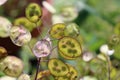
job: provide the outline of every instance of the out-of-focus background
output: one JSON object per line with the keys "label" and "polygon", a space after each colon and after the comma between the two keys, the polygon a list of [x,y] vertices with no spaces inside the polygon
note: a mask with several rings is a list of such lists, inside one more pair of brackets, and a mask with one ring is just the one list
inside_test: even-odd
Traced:
{"label": "out-of-focus background", "polygon": [[[40,34],[36,28],[31,31],[32,37],[30,44],[32,46],[35,42],[39,40],[40,36],[41,35],[45,36],[45,34],[47,31],[53,24],[63,22],[67,24],[71,23],[75,23],[79,26],[80,34],[80,41],[82,45],[83,53],[89,53],[96,57],[95,58],[87,62],[83,59],[83,55],[75,60],[63,60],[65,61],[75,66],[75,67],[78,71],[78,76],[77,80],[108,80],[107,77],[108,75],[107,64],[106,60],[104,60],[105,57],[101,54],[100,47],[105,44],[109,46],[110,50],[114,50],[114,54],[109,56],[111,61],[110,69],[111,73],[110,72],[111,80],[120,80],[120,42],[116,43],[116,41],[113,41],[112,45],[113,44],[116,44],[111,46],[110,40],[111,41],[115,38],[112,36],[117,35],[119,40],[118,41],[120,40],[120,34],[116,34],[115,30],[119,23],[120,25],[120,0],[8,0],[6,3],[0,6],[0,16],[3,16],[7,18],[13,23],[15,19],[26,16],[25,15],[25,9],[28,4],[34,2],[38,3],[42,8],[43,12],[42,19],[43,23],[42,24],[39,28]],[[25,67],[23,72],[27,73],[31,75],[35,73],[37,61],[35,57],[31,52],[29,48],[26,46],[19,47],[14,45],[11,41],[9,37],[5,38],[0,37],[0,46],[1,46],[7,49],[8,53],[8,55],[14,55],[21,58],[23,60]],[[42,1],[47,1],[53,8],[53,10],[49,8],[42,4],[44,2]],[[48,67],[45,67],[46,63],[42,62],[44,63],[41,63],[41,68],[45,69]],[[52,53],[49,57],[56,57],[57,52],[55,50],[53,55]],[[4,76],[4,74],[0,72],[0,76]],[[57,43],[53,41],[54,45],[57,45]],[[83,79],[85,75],[86,77],[87,75],[86,79]],[[90,55],[87,55],[88,59]],[[52,80],[54,79],[49,79]]]}

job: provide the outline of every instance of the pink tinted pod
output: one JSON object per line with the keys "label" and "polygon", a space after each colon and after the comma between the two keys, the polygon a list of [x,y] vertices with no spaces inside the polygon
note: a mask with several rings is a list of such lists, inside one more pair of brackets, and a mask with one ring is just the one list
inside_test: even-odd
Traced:
{"label": "pink tinted pod", "polygon": [[45,39],[39,41],[34,45],[33,50],[33,52],[36,57],[44,57],[48,56],[51,52],[51,43]]}
{"label": "pink tinted pod", "polygon": [[22,46],[28,43],[31,39],[31,35],[29,31],[25,28],[22,26],[13,26],[10,30],[10,37],[13,43],[18,46]]}

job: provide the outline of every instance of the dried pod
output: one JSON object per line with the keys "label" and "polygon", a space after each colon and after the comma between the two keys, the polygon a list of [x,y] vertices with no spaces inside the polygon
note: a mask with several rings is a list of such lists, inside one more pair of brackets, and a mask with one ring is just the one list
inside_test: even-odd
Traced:
{"label": "dried pod", "polygon": [[10,21],[4,17],[1,17],[0,15],[0,37],[4,38],[9,36],[9,31],[12,25]]}
{"label": "dried pod", "polygon": [[67,25],[64,32],[65,34],[65,36],[69,36],[76,37],[78,35],[79,35],[80,32],[79,27],[78,25],[74,23],[71,23]]}
{"label": "dried pod", "polygon": [[27,74],[21,74],[18,78],[17,80],[31,80],[29,75]]}
{"label": "dried pod", "polygon": [[39,41],[34,45],[33,50],[33,52],[36,57],[44,57],[48,56],[51,52],[51,44],[48,40],[44,39]]}
{"label": "dried pod", "polygon": [[2,71],[7,75],[12,77],[16,77],[20,76],[20,75],[23,71],[23,62],[18,58],[14,56],[8,56],[4,58],[0,63],[0,70]]}
{"label": "dried pod", "polygon": [[28,43],[31,39],[31,35],[29,31],[22,26],[13,26],[10,30],[10,37],[13,43],[18,46],[22,46]]}
{"label": "dried pod", "polygon": [[8,54],[7,55],[7,50],[5,49],[6,48],[0,47],[0,59],[1,59],[7,56]]}

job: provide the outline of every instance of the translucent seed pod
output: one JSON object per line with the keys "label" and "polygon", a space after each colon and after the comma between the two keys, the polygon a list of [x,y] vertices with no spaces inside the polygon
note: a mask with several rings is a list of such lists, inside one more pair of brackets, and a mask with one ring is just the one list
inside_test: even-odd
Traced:
{"label": "translucent seed pod", "polygon": [[65,36],[71,36],[75,37],[75,36],[79,35],[80,32],[79,27],[78,25],[74,23],[71,23],[67,25],[64,32],[65,34]]}
{"label": "translucent seed pod", "polygon": [[32,3],[28,5],[26,9],[26,16],[30,21],[35,23],[38,22],[42,15],[42,11],[39,5],[35,3]]}
{"label": "translucent seed pod", "polygon": [[1,59],[7,56],[8,54],[7,55],[7,50],[5,49],[6,48],[0,47],[0,59]]}
{"label": "translucent seed pod", "polygon": [[110,48],[112,46],[118,45],[120,42],[120,36],[118,35],[112,35],[109,41]]}
{"label": "translucent seed pod", "polygon": [[8,0],[0,0],[0,6],[6,3]]}
{"label": "translucent seed pod", "polygon": [[15,80],[17,79],[9,76],[2,76],[4,77],[0,77],[0,80]]}
{"label": "translucent seed pod", "polygon": [[84,52],[82,58],[84,61],[88,62],[94,57],[92,53],[90,52]]}
{"label": "translucent seed pod", "polygon": [[18,78],[17,80],[31,80],[29,75],[27,74],[21,74]]}
{"label": "translucent seed pod", "polygon": [[29,31],[22,26],[13,26],[10,30],[10,37],[13,43],[18,46],[22,46],[28,43],[31,39],[31,35]]}
{"label": "translucent seed pod", "polygon": [[67,5],[69,6],[64,6],[62,9],[61,14],[63,18],[64,21],[67,22],[68,22],[72,21],[77,18],[78,14],[78,11],[76,7],[75,6]]}
{"label": "translucent seed pod", "polygon": [[4,17],[0,16],[0,37],[4,38],[9,36],[9,31],[12,25],[10,21]]}
{"label": "translucent seed pod", "polygon": [[23,71],[23,62],[18,58],[14,56],[8,56],[4,58],[0,63],[0,70],[2,71],[7,75],[12,77],[16,77],[20,76],[20,75]]}
{"label": "translucent seed pod", "polygon": [[44,39],[39,41],[34,45],[33,50],[33,52],[36,57],[44,57],[48,56],[51,52],[51,47],[50,42]]}

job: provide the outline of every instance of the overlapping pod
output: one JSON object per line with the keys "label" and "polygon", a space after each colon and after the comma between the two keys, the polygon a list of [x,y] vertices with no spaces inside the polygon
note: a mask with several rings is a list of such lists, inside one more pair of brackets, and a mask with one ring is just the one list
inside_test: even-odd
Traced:
{"label": "overlapping pod", "polygon": [[52,59],[50,59],[48,63],[48,67],[50,71],[51,74],[55,76],[62,76],[66,75],[69,71],[68,67],[65,63],[58,59],[54,58]]}
{"label": "overlapping pod", "polygon": [[63,23],[56,23],[58,24],[54,24],[51,29],[50,32],[51,37],[58,39],[62,38],[64,35],[65,26],[67,26]]}
{"label": "overlapping pod", "polygon": [[35,56],[41,58],[39,57],[44,57],[48,56],[51,52],[51,46],[50,42],[45,39],[39,41],[34,45],[33,50],[33,52]]}
{"label": "overlapping pod", "polygon": [[10,30],[10,37],[13,43],[18,46],[22,46],[28,43],[31,39],[31,35],[29,31],[22,26],[13,26]]}
{"label": "overlapping pod", "polygon": [[42,23],[42,21],[40,19],[37,23],[37,24],[34,23],[30,21],[26,18],[25,17],[21,17],[16,19],[15,18],[14,25],[20,26],[19,25],[25,26],[23,27],[27,28],[30,32],[31,31],[35,28],[41,25]]}
{"label": "overlapping pod", "polygon": [[77,24],[73,23],[69,23],[65,28],[64,32],[65,36],[69,36],[74,37],[78,36],[80,33],[79,26]]}
{"label": "overlapping pod", "polygon": [[9,31],[12,25],[11,23],[7,18],[0,16],[0,37],[4,38],[9,36]]}
{"label": "overlapping pod", "polygon": [[69,71],[66,75],[57,77],[55,77],[55,80],[76,80],[78,75],[78,73],[76,69],[72,66],[68,64],[67,64]]}
{"label": "overlapping pod", "polygon": [[2,71],[7,75],[12,77],[16,77],[20,76],[20,75],[23,71],[23,65],[22,61],[18,58],[14,56],[8,56],[4,58],[0,63],[0,70]]}
{"label": "overlapping pod", "polygon": [[0,47],[0,59],[1,59],[7,56],[8,54],[7,55],[7,50],[5,49],[6,48]]}
{"label": "overlapping pod", "polygon": [[18,78],[17,80],[31,80],[29,75],[27,74],[21,74]]}
{"label": "overlapping pod", "polygon": [[[62,57],[63,57],[67,59],[68,58],[69,59],[70,58],[70,59],[74,59],[78,57],[82,54],[82,49],[81,49],[81,46],[77,40],[71,37],[64,37],[60,39],[58,43],[58,48],[60,52],[60,54],[63,54],[61,55]],[[62,55],[64,55],[64,56],[62,56]],[[68,57],[66,58],[66,57]]]}
{"label": "overlapping pod", "polygon": [[31,20],[30,21],[35,23],[39,21],[42,15],[42,11],[40,7],[37,3],[30,3],[27,7],[25,13],[26,11],[26,17],[29,19],[27,20]]}

